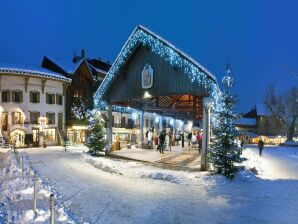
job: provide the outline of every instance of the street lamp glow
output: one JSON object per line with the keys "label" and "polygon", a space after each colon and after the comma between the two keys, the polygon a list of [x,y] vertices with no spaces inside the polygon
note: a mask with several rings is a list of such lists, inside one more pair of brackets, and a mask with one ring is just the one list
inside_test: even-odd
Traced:
{"label": "street lamp glow", "polygon": [[145,91],[144,96],[144,98],[151,98],[151,96],[148,91]]}

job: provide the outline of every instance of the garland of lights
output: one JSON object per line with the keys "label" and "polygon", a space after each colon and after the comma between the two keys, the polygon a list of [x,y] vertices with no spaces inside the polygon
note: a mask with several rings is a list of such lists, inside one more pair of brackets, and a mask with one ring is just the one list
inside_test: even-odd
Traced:
{"label": "garland of lights", "polygon": [[[109,71],[103,82],[100,87],[97,91],[95,95],[95,103],[99,109],[106,110],[108,105],[103,99],[103,95],[108,89],[120,68],[121,68],[128,58],[132,53],[134,49],[137,44],[142,44],[142,45],[150,48],[152,52],[162,57],[166,61],[176,68],[182,69],[184,73],[188,75],[191,81],[191,82],[195,82],[205,87],[210,94],[214,101],[215,105],[220,93],[220,91],[215,81],[210,78],[209,76],[202,68],[188,60],[184,57],[178,52],[169,45],[164,43],[159,39],[146,32],[142,29],[138,28],[129,39],[127,43],[122,50],[118,56],[115,62]],[[130,114],[135,113],[139,113],[139,111],[128,107],[124,107],[112,105],[112,110],[115,112],[127,113]],[[167,117],[162,118],[168,120],[173,118]],[[153,113],[152,116],[157,117]]]}

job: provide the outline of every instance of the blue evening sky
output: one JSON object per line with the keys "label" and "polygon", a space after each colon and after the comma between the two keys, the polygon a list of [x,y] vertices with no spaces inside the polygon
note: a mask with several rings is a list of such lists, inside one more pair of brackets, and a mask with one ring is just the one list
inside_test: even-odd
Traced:
{"label": "blue evening sky", "polygon": [[50,55],[65,60],[70,60],[75,50],[79,53],[84,47],[87,57],[98,57],[113,62],[122,46],[136,25],[141,24],[155,32],[191,56],[215,74],[219,82],[224,74],[226,62],[229,56],[233,74],[236,80],[235,93],[239,95],[240,101],[238,105],[238,110],[244,112],[248,110],[257,102],[262,102],[265,89],[268,84],[274,82],[280,90],[284,90],[296,84],[298,80],[282,66],[287,65],[298,73],[298,1],[250,0],[245,1],[233,0],[205,0],[183,0],[179,1],[161,0],[107,0],[103,1],[81,0],[64,1],[60,0],[1,0],[0,11],[0,63],[40,65],[43,55]]}

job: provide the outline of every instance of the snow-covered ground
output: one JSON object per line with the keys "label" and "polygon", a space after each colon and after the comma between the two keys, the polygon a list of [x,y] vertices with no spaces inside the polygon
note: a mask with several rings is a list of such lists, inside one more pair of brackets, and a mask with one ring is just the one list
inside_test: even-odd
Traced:
{"label": "snow-covered ground", "polygon": [[[259,158],[256,146],[250,146],[243,154],[249,159],[243,164],[247,167],[231,182],[220,176],[210,176],[205,172],[191,172],[168,170],[157,167],[153,167],[136,162],[123,161],[106,158],[93,158],[85,154],[78,148],[65,152],[60,148],[36,149],[27,151],[30,159],[46,185],[55,187],[61,207],[66,206],[64,214],[72,217],[80,223],[84,222],[93,223],[224,223],[297,223],[298,205],[298,147],[265,147],[263,157]],[[255,175],[249,171],[255,171]]]}
{"label": "snow-covered ground", "polygon": [[42,179],[37,176],[37,199],[36,214],[33,210],[33,197],[34,193],[33,182],[33,172],[32,170],[28,183],[28,176],[29,172],[28,165],[28,160],[25,155],[23,164],[24,170],[22,173],[22,158],[21,154],[16,154],[20,156],[17,156],[7,150],[0,150],[0,169],[1,173],[0,180],[0,223],[49,223],[50,219],[50,203],[49,198],[52,193],[56,193],[56,200],[58,199],[55,206],[54,213],[56,223],[75,223],[70,217],[61,205],[59,198],[60,195],[53,188],[42,181]]}

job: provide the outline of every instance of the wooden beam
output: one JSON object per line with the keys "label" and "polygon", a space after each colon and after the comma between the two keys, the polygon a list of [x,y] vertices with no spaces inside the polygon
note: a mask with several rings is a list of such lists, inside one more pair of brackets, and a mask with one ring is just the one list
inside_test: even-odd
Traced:
{"label": "wooden beam", "polygon": [[30,77],[26,76],[24,78],[25,92],[27,92],[28,86],[28,82]]}
{"label": "wooden beam", "polygon": [[70,83],[63,83],[63,96],[67,95],[66,94],[66,91],[67,89],[70,85]]}
{"label": "wooden beam", "polygon": [[47,79],[43,79],[41,80],[42,88],[42,94],[44,94],[44,91]]}

